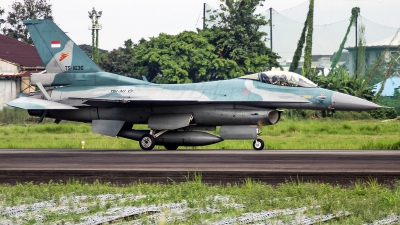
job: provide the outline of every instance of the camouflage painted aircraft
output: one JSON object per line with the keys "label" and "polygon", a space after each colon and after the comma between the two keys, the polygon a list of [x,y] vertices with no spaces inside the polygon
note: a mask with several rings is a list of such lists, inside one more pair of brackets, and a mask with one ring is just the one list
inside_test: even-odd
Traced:
{"label": "camouflage painted aircraft", "polygon": [[[230,139],[246,139],[253,140],[253,149],[262,150],[265,142],[258,138],[259,133],[258,126],[272,125],[278,123],[281,113],[280,108],[293,109],[338,110],[352,110],[356,111],[377,109],[379,106],[371,102],[345,94],[320,88],[308,79],[295,73],[279,71],[275,72],[262,72],[228,80],[190,84],[156,84],[102,71],[53,21],[43,20],[23,21],[28,29],[46,69],[46,73],[31,75],[31,83],[37,86],[42,91],[33,93],[28,97],[22,97],[7,103],[8,105],[28,110],[30,115],[40,117],[41,122],[45,117],[54,118],[56,123],[65,120],[91,123],[93,132],[105,135],[122,137],[138,141],[143,150],[151,150],[156,145],[162,145],[169,150],[174,150],[181,146],[198,146],[207,145]],[[147,124],[149,130],[133,130],[133,124]],[[203,131],[215,131],[217,126],[221,126],[218,136]]]}

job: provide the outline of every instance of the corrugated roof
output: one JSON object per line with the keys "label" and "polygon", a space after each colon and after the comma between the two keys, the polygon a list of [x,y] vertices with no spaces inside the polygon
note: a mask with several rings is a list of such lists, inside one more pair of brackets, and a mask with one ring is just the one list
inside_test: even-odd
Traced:
{"label": "corrugated roof", "polygon": [[[400,44],[400,32],[399,34],[390,36],[390,37],[374,42],[364,44],[366,45],[364,46],[370,49],[377,49],[388,48],[388,47],[391,49],[398,48],[398,47]],[[345,49],[350,51],[354,51],[355,47],[356,46],[351,46],[353,47],[346,47]]]}
{"label": "corrugated roof", "polygon": [[317,55],[312,55],[312,61],[317,61],[321,58],[329,58],[333,55],[329,54],[321,54]]}
{"label": "corrugated roof", "polygon": [[24,71],[19,73],[13,74],[6,74],[0,73],[0,77],[21,77],[30,76],[32,72],[30,71]]}
{"label": "corrugated roof", "polygon": [[23,67],[43,67],[43,64],[34,46],[24,43],[12,38],[0,34],[0,59],[6,60],[10,62],[17,63]]}
{"label": "corrugated roof", "polygon": [[368,43],[364,46],[368,47],[383,46],[396,46],[400,45],[400,34],[397,34],[379,41],[374,42],[370,43]]}

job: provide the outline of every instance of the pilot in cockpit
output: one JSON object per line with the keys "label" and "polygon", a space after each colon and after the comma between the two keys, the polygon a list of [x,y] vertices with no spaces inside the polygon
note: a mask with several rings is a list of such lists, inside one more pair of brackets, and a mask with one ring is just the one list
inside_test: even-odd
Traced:
{"label": "pilot in cockpit", "polygon": [[261,78],[263,83],[271,84],[269,83],[271,83],[269,78],[265,73],[261,73]]}
{"label": "pilot in cockpit", "polygon": [[288,86],[288,80],[286,76],[287,75],[281,75],[279,78],[280,85],[283,86]]}
{"label": "pilot in cockpit", "polygon": [[279,84],[279,79],[277,75],[274,75],[272,78],[272,84],[276,84],[275,85]]}

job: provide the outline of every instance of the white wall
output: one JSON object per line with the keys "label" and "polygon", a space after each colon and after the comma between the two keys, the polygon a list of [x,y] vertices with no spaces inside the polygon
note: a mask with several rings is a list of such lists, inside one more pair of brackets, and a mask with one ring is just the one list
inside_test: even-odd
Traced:
{"label": "white wall", "polygon": [[21,92],[20,91],[20,83],[19,79],[15,80],[6,80],[1,79],[0,82],[0,109],[2,109],[5,105],[5,103],[12,100],[17,98],[17,93]]}
{"label": "white wall", "polygon": [[14,64],[13,64],[3,61],[0,60],[0,73],[3,74],[15,74],[19,73],[18,67]]}

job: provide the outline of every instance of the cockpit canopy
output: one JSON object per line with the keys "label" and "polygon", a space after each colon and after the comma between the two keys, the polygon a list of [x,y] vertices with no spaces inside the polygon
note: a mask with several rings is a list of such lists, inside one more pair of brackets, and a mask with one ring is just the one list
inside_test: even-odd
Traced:
{"label": "cockpit canopy", "polygon": [[270,84],[283,86],[300,87],[317,87],[317,85],[308,79],[296,73],[285,71],[266,71],[268,72],[263,72],[247,75],[238,78],[243,79],[249,79],[256,80],[261,82]]}

